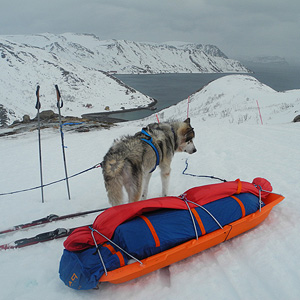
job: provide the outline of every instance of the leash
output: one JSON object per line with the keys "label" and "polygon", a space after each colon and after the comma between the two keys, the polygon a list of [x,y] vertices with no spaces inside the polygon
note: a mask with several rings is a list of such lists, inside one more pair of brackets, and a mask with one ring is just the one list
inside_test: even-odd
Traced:
{"label": "leash", "polygon": [[154,171],[159,164],[160,162],[159,154],[157,149],[154,144],[153,144],[151,135],[147,133],[143,128],[141,132],[141,133],[145,135],[148,139],[142,138],[140,139],[145,142],[149,145],[151,146],[154,151],[156,155],[156,163],[154,167],[150,172],[151,174]]}
{"label": "leash", "polygon": [[2,196],[14,194],[29,191],[37,189],[48,186],[58,183],[82,174],[91,170],[97,168],[101,167],[101,163],[99,163],[89,168],[72,175],[67,178],[65,178],[58,180],[39,186],[34,187],[21,190],[19,190],[11,192],[4,193],[0,193],[0,196]]}
{"label": "leash", "polygon": [[219,180],[223,182],[227,182],[227,180],[219,178],[219,177],[212,176],[206,175],[197,175],[189,173],[186,173],[186,171],[188,168],[188,159],[186,159],[185,163],[186,165],[182,173],[184,175],[186,175],[194,177],[202,177],[206,178],[215,179]]}

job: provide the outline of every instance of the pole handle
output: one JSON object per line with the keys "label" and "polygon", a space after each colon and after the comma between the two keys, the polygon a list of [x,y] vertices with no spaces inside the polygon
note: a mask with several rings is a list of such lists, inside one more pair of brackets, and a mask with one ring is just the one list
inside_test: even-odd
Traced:
{"label": "pole handle", "polygon": [[38,84],[36,92],[37,101],[35,107],[38,111],[41,107],[40,101],[39,98],[39,93],[40,87]]}
{"label": "pole handle", "polygon": [[56,92],[57,98],[57,106],[58,108],[62,108],[63,106],[63,101],[61,100],[61,96],[58,86],[59,85],[55,85]]}

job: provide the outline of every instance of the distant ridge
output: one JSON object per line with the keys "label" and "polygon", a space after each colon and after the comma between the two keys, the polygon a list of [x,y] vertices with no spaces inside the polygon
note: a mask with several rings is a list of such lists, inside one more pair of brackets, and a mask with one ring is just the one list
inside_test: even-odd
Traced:
{"label": "distant ridge", "polygon": [[154,43],[127,41],[129,40],[102,40],[96,36],[91,34],[80,34],[68,33],[57,35],[46,33],[45,34],[21,36],[2,36],[3,39],[23,44],[27,46],[37,47],[62,58],[76,62],[84,66],[99,69],[105,71],[110,71],[122,74],[157,73],[214,73],[249,72],[249,70],[236,60],[230,59],[217,47],[213,45],[207,45],[179,42],[169,42],[158,44]]}

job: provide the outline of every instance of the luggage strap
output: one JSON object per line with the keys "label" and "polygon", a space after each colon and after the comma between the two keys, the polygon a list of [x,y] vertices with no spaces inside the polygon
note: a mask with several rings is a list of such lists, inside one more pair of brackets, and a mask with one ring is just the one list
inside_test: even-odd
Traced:
{"label": "luggage strap", "polygon": [[108,248],[107,249],[112,253],[110,254],[114,255],[116,254],[119,259],[120,263],[120,267],[124,266],[125,264],[124,258],[120,251],[116,251],[112,245],[106,243],[101,246]]}
{"label": "luggage strap", "polygon": [[160,246],[160,241],[156,232],[151,222],[146,216],[142,215],[138,216],[140,217],[144,220],[148,227],[152,235],[155,242],[155,246],[158,247]]}
{"label": "luggage strap", "polygon": [[201,231],[202,236],[206,234],[206,231],[202,221],[198,213],[195,208],[192,208],[191,210],[194,216],[197,221]]}
{"label": "luggage strap", "polygon": [[237,201],[241,209],[242,213],[242,217],[244,217],[246,215],[245,208],[243,203],[240,199],[233,195],[231,196],[230,197]]}

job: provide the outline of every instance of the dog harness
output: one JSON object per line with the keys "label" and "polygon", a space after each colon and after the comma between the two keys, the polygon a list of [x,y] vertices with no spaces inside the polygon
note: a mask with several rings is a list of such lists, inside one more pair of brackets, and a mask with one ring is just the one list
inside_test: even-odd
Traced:
{"label": "dog harness", "polygon": [[145,142],[149,145],[151,146],[154,151],[156,155],[156,163],[154,167],[150,172],[151,174],[154,171],[159,164],[160,160],[158,151],[154,144],[153,144],[151,135],[147,133],[143,128],[141,132],[141,133],[145,135],[149,139],[143,138],[140,139]]}

